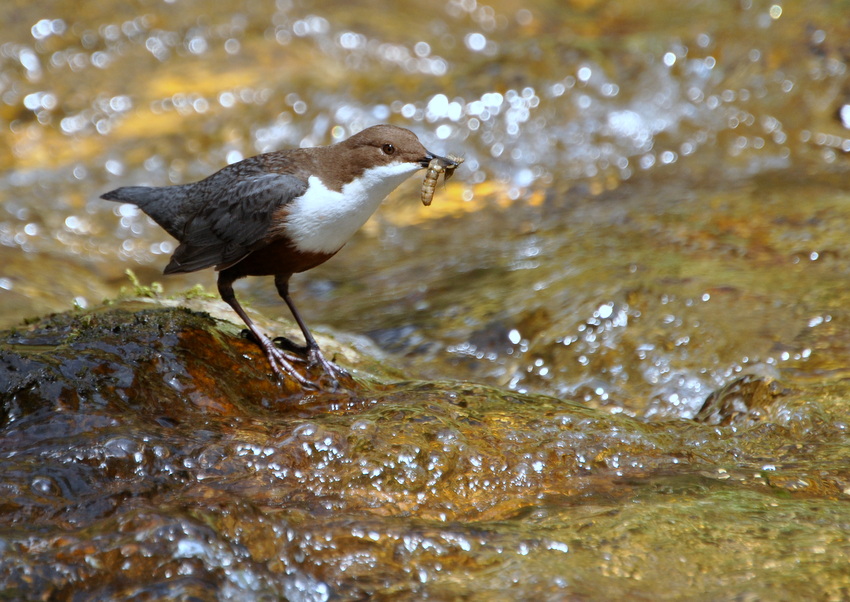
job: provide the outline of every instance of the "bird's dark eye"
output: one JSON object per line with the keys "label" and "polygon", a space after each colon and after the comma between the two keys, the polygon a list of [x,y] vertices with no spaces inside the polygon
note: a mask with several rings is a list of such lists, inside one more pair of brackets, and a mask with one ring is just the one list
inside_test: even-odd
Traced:
{"label": "bird's dark eye", "polygon": [[390,155],[394,154],[395,150],[395,147],[391,144],[387,143],[382,146],[382,150],[385,154]]}

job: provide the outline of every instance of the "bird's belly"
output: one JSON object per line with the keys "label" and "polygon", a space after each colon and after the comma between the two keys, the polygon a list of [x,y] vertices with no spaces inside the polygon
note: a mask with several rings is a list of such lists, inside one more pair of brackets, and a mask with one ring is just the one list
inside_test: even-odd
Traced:
{"label": "bird's belly", "polygon": [[288,240],[280,239],[252,252],[240,261],[227,269],[237,273],[237,277],[246,276],[283,275],[303,272],[313,268],[323,263],[332,257],[337,252],[307,252],[296,250]]}

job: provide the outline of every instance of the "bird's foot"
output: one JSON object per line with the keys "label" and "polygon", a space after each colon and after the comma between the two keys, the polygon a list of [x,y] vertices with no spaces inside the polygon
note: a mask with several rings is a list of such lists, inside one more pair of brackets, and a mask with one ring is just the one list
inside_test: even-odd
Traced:
{"label": "bird's foot", "polygon": [[294,361],[304,361],[297,357],[291,356],[277,347],[268,339],[266,339],[267,344],[261,343],[262,347],[274,373],[280,378],[290,377],[295,380],[303,387],[314,390],[320,389],[319,385],[303,376],[296,370],[292,363]]}
{"label": "bird's foot", "polygon": [[[294,367],[293,363],[306,363],[310,368],[320,366],[331,391],[338,390],[341,379],[350,379],[348,372],[325,358],[318,346],[300,345],[283,336],[271,339],[248,330],[244,330],[243,335],[251,338],[260,345],[268,359],[275,374],[282,378],[288,376],[294,379],[306,388],[318,390],[323,388],[317,383],[309,380],[301,375]],[[299,354],[294,356],[286,351]],[[302,356],[306,355],[306,359]]]}
{"label": "bird's foot", "polygon": [[350,379],[351,377],[347,371],[326,359],[319,348],[317,346],[308,348],[308,361],[310,366],[321,366],[333,390],[339,389],[339,381],[342,379]]}
{"label": "bird's foot", "polygon": [[324,372],[330,385],[332,390],[336,390],[339,386],[340,379],[350,378],[350,375],[343,369],[325,358],[318,346],[300,345],[285,337],[280,336],[272,339],[277,347],[299,354],[301,356],[306,356],[306,360],[301,357],[293,358],[300,362],[306,362],[309,367],[320,366]]}
{"label": "bird's foot", "polygon": [[[251,339],[261,347],[273,371],[278,378],[283,379],[287,377],[292,378],[305,388],[316,390],[321,389],[318,385],[300,374],[293,366],[293,362],[304,363],[305,359],[287,353],[275,345],[273,341],[258,331],[246,329],[242,331],[242,336]],[[293,351],[306,351],[306,347],[301,347],[282,337],[278,337],[289,343]]]}

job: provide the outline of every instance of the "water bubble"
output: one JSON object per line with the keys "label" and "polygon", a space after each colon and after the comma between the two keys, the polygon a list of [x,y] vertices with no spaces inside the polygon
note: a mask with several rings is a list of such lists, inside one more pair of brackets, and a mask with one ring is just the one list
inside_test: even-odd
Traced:
{"label": "water bubble", "polygon": [[101,51],[95,51],[91,56],[90,63],[95,67],[101,69],[105,69],[111,62],[111,56],[107,52]]}
{"label": "water bubble", "polygon": [[117,160],[113,159],[108,159],[104,165],[106,171],[113,175],[118,176],[123,175],[124,171],[124,167],[123,163]]}
{"label": "water bubble", "polygon": [[516,171],[513,178],[513,182],[516,186],[521,187],[528,187],[533,183],[535,178],[532,170],[528,168],[524,168]]}
{"label": "water bubble", "polygon": [[219,96],[219,103],[222,107],[229,108],[235,105],[236,99],[235,95],[231,92],[222,92]]}
{"label": "water bubble", "polygon": [[113,96],[109,101],[109,105],[110,109],[116,112],[124,112],[130,110],[132,107],[132,102],[129,96],[123,95]]}
{"label": "water bubble", "polygon": [[675,152],[667,150],[669,151],[663,151],[660,156],[660,159],[663,164],[671,164],[677,160],[677,156]]}
{"label": "water bubble", "polygon": [[352,32],[344,32],[339,35],[338,43],[343,49],[352,50],[365,46],[366,42],[365,36]]}
{"label": "water bubble", "polygon": [[60,493],[59,488],[54,479],[43,476],[36,476],[31,483],[31,488],[37,493],[43,495],[57,495]]}
{"label": "water bubble", "polygon": [[475,32],[477,33],[468,34],[464,40],[467,47],[471,50],[477,52],[483,51],[487,44],[487,38],[483,34]]}
{"label": "water bubble", "polygon": [[429,101],[426,107],[426,114],[429,121],[433,121],[446,115],[448,111],[449,102],[447,96],[443,94],[437,94]]}
{"label": "water bubble", "polygon": [[66,31],[66,25],[64,21],[60,19],[42,19],[32,26],[31,31],[32,36],[38,40],[44,39],[53,35],[60,35]]}
{"label": "water bubble", "polygon": [[515,16],[517,23],[523,26],[527,26],[532,23],[534,18],[532,12],[527,9],[521,9],[517,11],[516,16]]}

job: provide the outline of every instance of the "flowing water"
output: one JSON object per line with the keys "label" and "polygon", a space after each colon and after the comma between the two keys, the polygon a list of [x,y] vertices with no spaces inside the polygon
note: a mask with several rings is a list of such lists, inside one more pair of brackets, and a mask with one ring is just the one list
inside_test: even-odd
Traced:
{"label": "flowing water", "polygon": [[[850,25],[846,2],[678,2],[454,0],[425,3],[250,1],[222,7],[199,1],[6,2],[0,9],[0,322],[4,332],[3,429],[0,439],[0,579],[12,598],[57,595],[229,598],[608,599],[642,596],[657,599],[847,599],[846,557],[850,551],[847,384],[850,362],[850,196],[846,185],[850,147]],[[460,154],[466,161],[426,208],[419,204],[419,177],[398,189],[338,257],[292,281],[294,298],[314,328],[382,359],[357,365],[383,376],[354,393],[303,399],[248,379],[228,362],[204,375],[175,359],[149,380],[136,372],[153,360],[139,349],[183,349],[182,327],[221,353],[240,358],[215,332],[163,310],[146,318],[101,303],[130,285],[125,270],[173,295],[199,284],[215,291],[213,272],[161,277],[175,242],[135,208],[101,201],[98,195],[121,185],[186,183],[260,151],[333,142],[382,121],[411,128],[431,151]],[[268,278],[240,282],[236,293],[267,318],[289,317]],[[67,310],[64,316],[22,327],[23,320]],[[235,322],[225,307],[196,306]]]}

